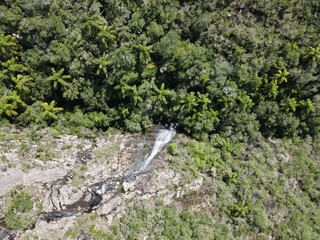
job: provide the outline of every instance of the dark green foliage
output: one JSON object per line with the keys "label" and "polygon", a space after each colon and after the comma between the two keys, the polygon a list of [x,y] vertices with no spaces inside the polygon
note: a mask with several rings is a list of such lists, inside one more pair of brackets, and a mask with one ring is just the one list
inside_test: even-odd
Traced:
{"label": "dark green foliage", "polygon": [[[269,1],[265,3],[226,1],[197,2],[193,1],[158,1],[126,2],[105,0],[84,2],[55,0],[50,2],[32,1],[5,1],[0,4],[1,14],[0,50],[1,54],[0,79],[0,117],[26,124],[31,121],[28,115],[36,102],[55,103],[64,110],[54,115],[46,115],[45,119],[50,125],[59,119],[59,115],[79,109],[84,115],[96,113],[94,127],[114,126],[130,131],[143,131],[152,123],[175,121],[179,123],[180,129],[197,139],[208,140],[214,132],[243,141],[251,141],[260,135],[283,137],[317,135],[320,125],[318,104],[319,100],[319,32],[318,16],[319,3],[315,1],[287,3],[281,0]],[[15,92],[27,106],[9,101],[6,97]],[[108,120],[101,120],[105,115]]]}

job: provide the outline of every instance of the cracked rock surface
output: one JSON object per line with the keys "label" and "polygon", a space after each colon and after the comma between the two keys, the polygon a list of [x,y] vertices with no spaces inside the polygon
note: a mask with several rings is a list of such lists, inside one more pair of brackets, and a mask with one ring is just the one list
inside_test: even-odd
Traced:
{"label": "cracked rock surface", "polygon": [[[133,206],[136,201],[149,200],[156,197],[163,199],[165,204],[170,204],[173,198],[177,195],[176,190],[179,185],[180,175],[168,167],[164,152],[160,153],[145,173],[129,180],[124,180],[122,176],[140,160],[148,156],[154,140],[154,134],[142,136],[128,136],[117,134],[110,136],[102,136],[92,139],[84,139],[73,136],[63,136],[55,139],[47,132],[40,141],[25,141],[22,152],[21,141],[13,141],[0,142],[0,154],[4,155],[7,161],[0,162],[0,183],[0,203],[6,200],[6,193],[18,184],[31,189],[36,189],[34,194],[40,197],[42,207],[42,211],[33,228],[19,234],[19,239],[27,239],[31,236],[43,239],[53,239],[62,238],[68,229],[72,228],[79,216],[92,212],[104,218],[106,224],[111,224],[113,219],[121,217],[125,212],[127,208]],[[44,151],[51,151],[51,159],[40,159]],[[101,189],[102,184],[107,182],[105,189]],[[0,212],[4,210],[0,204]],[[5,228],[0,233],[5,234]],[[26,161],[30,165],[25,165]]]}

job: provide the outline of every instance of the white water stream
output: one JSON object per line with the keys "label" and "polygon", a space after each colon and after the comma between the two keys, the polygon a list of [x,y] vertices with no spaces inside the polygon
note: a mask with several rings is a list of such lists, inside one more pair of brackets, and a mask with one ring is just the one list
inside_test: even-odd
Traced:
{"label": "white water stream", "polygon": [[168,129],[161,129],[157,135],[155,141],[154,145],[150,154],[140,165],[137,169],[132,169],[128,171],[128,172],[124,174],[124,179],[129,179],[142,173],[146,170],[154,158],[161,150],[165,145],[171,141],[171,139],[175,136],[176,132],[175,128],[172,126]]}

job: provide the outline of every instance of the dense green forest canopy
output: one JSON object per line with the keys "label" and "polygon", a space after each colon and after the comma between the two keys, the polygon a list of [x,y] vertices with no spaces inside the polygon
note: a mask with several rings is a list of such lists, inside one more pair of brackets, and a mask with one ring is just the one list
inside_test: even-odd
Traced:
{"label": "dense green forest canopy", "polygon": [[266,1],[236,0],[205,0],[201,1],[153,0],[121,1],[117,0],[5,0],[0,2],[0,118],[4,121],[9,121],[23,125],[61,125],[72,129],[79,125],[92,128],[106,129],[111,126],[134,132],[146,130],[153,123],[177,122],[182,131],[198,139],[207,140],[213,132],[242,141],[252,140],[260,133],[266,136],[287,137],[313,135],[318,134],[320,124],[319,115],[320,107],[319,82],[320,37],[320,2],[316,0],[301,1],[297,0],[270,0]]}

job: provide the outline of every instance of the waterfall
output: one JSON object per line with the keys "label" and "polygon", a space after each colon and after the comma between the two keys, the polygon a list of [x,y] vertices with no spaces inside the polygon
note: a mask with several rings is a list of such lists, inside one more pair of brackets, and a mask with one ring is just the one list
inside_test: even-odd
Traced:
{"label": "waterfall", "polygon": [[119,184],[124,181],[128,181],[135,177],[136,176],[143,173],[148,167],[151,163],[154,158],[161,150],[167,143],[169,143],[176,133],[176,131],[173,125],[171,125],[170,128],[166,129],[161,129],[156,136],[156,138],[151,152],[149,156],[139,164],[131,168],[131,169],[124,173],[123,178],[109,179],[106,180],[102,182],[92,185],[93,192],[95,192],[99,195],[101,195],[113,188],[118,184]]}
{"label": "waterfall", "polygon": [[155,140],[152,150],[150,154],[137,168],[129,170],[129,171],[124,174],[124,180],[127,180],[140,174],[144,172],[148,167],[154,158],[161,150],[166,144],[170,142],[173,137],[175,136],[176,132],[176,131],[172,124],[169,129],[161,129],[158,133]]}
{"label": "waterfall", "polygon": [[99,183],[93,184],[91,187],[94,193],[95,191],[99,196],[112,189],[117,185],[124,181],[128,181],[135,177],[136,176],[143,173],[148,167],[151,163],[152,161],[155,157],[167,143],[169,143],[174,136],[175,136],[176,132],[174,125],[171,125],[170,128],[166,129],[161,129],[156,136],[156,138],[151,152],[149,156],[138,164],[126,172],[124,173],[123,178],[117,178],[115,179],[111,178]]}

